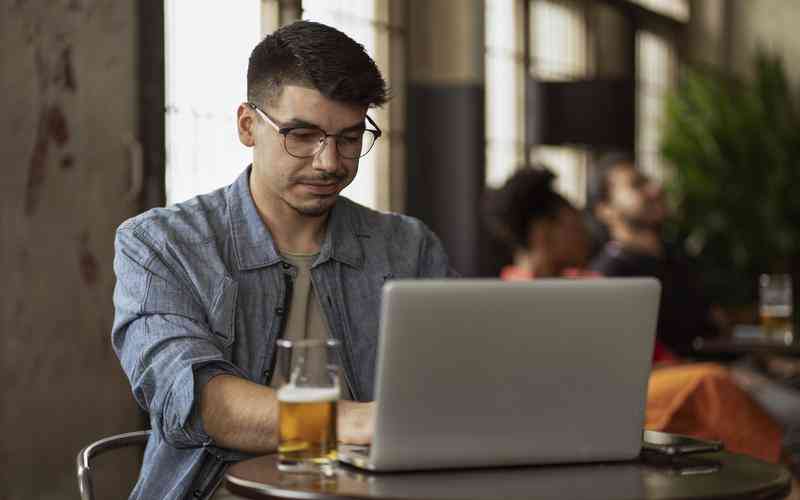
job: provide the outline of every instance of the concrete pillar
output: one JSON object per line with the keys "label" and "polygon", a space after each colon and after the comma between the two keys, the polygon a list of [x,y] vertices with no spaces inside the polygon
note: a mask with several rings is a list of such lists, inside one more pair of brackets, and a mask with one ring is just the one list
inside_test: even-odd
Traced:
{"label": "concrete pillar", "polygon": [[442,239],[455,269],[468,277],[480,274],[482,238],[479,229],[479,200],[483,190],[485,173],[484,116],[484,33],[482,0],[412,0],[407,2],[408,14],[407,173],[406,212],[425,221]]}
{"label": "concrete pillar", "polygon": [[732,11],[731,3],[725,0],[692,0],[690,4],[690,21],[688,27],[688,39],[690,62],[715,65],[720,65],[729,69],[730,62],[730,15]]}
{"label": "concrete pillar", "polygon": [[[1,499],[32,498],[50,500],[78,497],[74,458],[81,447],[101,437],[142,428],[143,422],[110,343],[114,278],[112,267],[114,229],[138,210],[140,201],[132,183],[131,149],[138,130],[137,0],[56,2],[0,2],[0,110],[0,148],[3,160],[0,189],[0,379],[3,385],[0,418]],[[98,498],[126,498],[138,473],[139,463],[135,454],[122,464],[115,455],[103,456],[98,467]]]}

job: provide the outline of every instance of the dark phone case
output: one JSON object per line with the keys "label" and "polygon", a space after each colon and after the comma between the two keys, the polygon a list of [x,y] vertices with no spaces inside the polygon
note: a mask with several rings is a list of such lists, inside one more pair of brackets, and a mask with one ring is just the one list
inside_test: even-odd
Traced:
{"label": "dark phone case", "polygon": [[724,445],[719,441],[705,440],[687,436],[656,431],[643,430],[642,447],[643,451],[652,452],[672,456],[721,451]]}

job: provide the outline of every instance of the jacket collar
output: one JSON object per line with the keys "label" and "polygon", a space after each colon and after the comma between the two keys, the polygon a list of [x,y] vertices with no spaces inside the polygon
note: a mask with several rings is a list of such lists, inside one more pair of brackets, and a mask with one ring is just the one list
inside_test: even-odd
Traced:
{"label": "jacket collar", "polygon": [[359,269],[363,266],[364,255],[362,245],[358,238],[370,238],[370,232],[361,229],[356,216],[357,206],[349,199],[339,196],[331,212],[325,238],[321,247],[320,254],[315,266],[332,259]]}
{"label": "jacket collar", "polygon": [[[250,191],[249,180],[252,166],[247,168],[226,191],[230,229],[237,265],[240,270],[249,270],[272,265],[281,261],[281,256],[277,250],[272,235],[258,213]],[[315,266],[332,259],[357,268],[362,268],[364,256],[359,237],[369,237],[369,233],[357,229],[359,225],[355,218],[354,202],[340,196],[331,212],[325,237]]]}

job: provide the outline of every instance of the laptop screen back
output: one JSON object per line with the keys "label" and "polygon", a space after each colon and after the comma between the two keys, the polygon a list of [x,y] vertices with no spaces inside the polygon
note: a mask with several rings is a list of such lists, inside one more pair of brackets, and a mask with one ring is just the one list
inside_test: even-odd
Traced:
{"label": "laptop screen back", "polygon": [[377,416],[370,460],[376,469],[395,470],[634,459],[639,454],[647,386],[656,326],[660,287],[656,279],[547,280],[508,282],[496,280],[437,280],[393,281],[384,286],[376,382]]}

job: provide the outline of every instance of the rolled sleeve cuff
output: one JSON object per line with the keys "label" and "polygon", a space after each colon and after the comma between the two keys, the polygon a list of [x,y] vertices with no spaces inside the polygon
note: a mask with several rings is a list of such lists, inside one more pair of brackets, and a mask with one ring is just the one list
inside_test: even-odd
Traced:
{"label": "rolled sleeve cuff", "polygon": [[[178,448],[190,448],[203,447],[211,454],[224,461],[236,461],[253,456],[243,452],[217,447],[212,439],[205,430],[200,412],[199,403],[200,395],[203,388],[210,380],[219,375],[230,375],[245,379],[249,379],[238,367],[224,360],[216,359],[205,362],[200,362],[194,365],[188,370],[184,370],[174,382],[172,394],[172,405],[165,405],[164,422],[164,429],[165,439],[172,445]],[[167,415],[172,415],[173,422],[168,421]]]}

